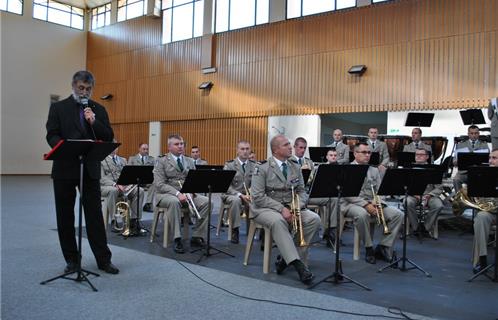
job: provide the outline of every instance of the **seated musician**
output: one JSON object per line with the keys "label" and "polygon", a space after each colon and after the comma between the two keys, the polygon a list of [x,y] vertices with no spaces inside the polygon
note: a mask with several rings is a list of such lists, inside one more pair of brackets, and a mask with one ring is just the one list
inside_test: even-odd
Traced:
{"label": "seated musician", "polygon": [[412,142],[408,144],[403,147],[403,152],[411,152],[415,153],[417,149],[423,149],[429,151],[427,152],[432,152],[431,146],[426,144],[422,141],[421,142],[422,130],[419,128],[413,128],[411,133],[412,141]]}
{"label": "seated musician", "polygon": [[[154,166],[155,164],[155,160],[153,156],[149,156],[149,148],[148,144],[144,143],[140,143],[139,148],[139,153],[133,156],[130,156],[128,162],[129,165],[141,165]],[[147,197],[145,203],[143,207],[143,211],[153,212],[152,204],[155,192],[153,184],[149,184],[144,186],[144,188],[147,192]]]}
{"label": "seated musician", "polygon": [[[489,153],[489,148],[487,143],[479,139],[480,133],[479,127],[475,125],[471,125],[468,129],[468,135],[469,139],[465,141],[459,143],[456,147],[456,153],[454,159],[454,165],[456,166],[457,164],[458,150],[469,150],[465,152],[474,152],[478,150],[487,150]],[[454,178],[454,184],[455,192],[458,192],[461,188],[463,183],[467,183],[467,170],[459,170]]]}
{"label": "seated musician", "polygon": [[198,146],[192,146],[191,151],[191,156],[194,161],[194,164],[197,165],[208,165],[208,162],[205,160],[201,158],[200,149]]}
{"label": "seated musician", "polygon": [[379,169],[383,171],[388,165],[390,159],[389,155],[389,151],[386,143],[382,141],[378,140],[378,128],[374,127],[370,127],[368,133],[368,137],[367,142],[372,152],[379,152]]}
{"label": "seated musician", "polygon": [[[407,201],[407,213],[410,224],[416,236],[419,232],[424,236],[432,237],[433,236],[429,233],[433,231],[435,220],[444,207],[443,202],[440,197],[443,192],[442,184],[428,184],[422,196],[408,196]],[[415,149],[415,164],[428,164],[429,156],[427,149]],[[421,205],[424,209],[428,209],[424,224],[419,226],[418,221],[418,212],[417,205]]]}
{"label": "seated musician", "polygon": [[[337,198],[331,198],[329,204],[329,198],[309,198],[308,203],[310,205],[326,206],[325,207],[321,221],[322,223],[322,227],[324,231],[323,238],[326,242],[327,247],[333,248],[335,241],[335,229],[337,226],[337,219],[335,207]],[[338,164],[338,153],[334,148],[330,148],[327,152],[326,158],[327,160],[327,164]]]}
{"label": "seated musician", "polygon": [[304,156],[305,153],[307,148],[307,141],[304,137],[299,137],[295,139],[295,140],[293,148],[294,148],[294,154],[290,159],[300,165],[301,169],[309,169],[313,172],[314,168],[314,164],[312,160],[307,157]]}
{"label": "seated musician", "polygon": [[347,164],[350,162],[349,155],[350,149],[349,145],[343,143],[343,134],[341,129],[335,129],[333,132],[333,137],[334,141],[329,145],[326,147],[330,147],[335,149],[337,153],[337,162],[340,164]]}
{"label": "seated musician", "polygon": [[[289,139],[283,135],[277,135],[271,139],[270,145],[272,154],[265,163],[256,165],[252,180],[252,198],[250,214],[256,223],[270,228],[272,237],[281,253],[276,263],[277,274],[282,274],[288,265],[293,265],[297,272],[301,281],[306,284],[312,281],[313,275],[306,265],[308,249],[307,245],[302,247],[296,248],[293,237],[289,229],[292,224],[292,216],[290,208],[292,201],[292,186],[299,200],[299,206],[301,210],[303,239],[308,245],[318,229],[320,224],[319,215],[304,208],[307,198],[302,175],[299,165],[288,160],[292,153],[292,148]],[[299,238],[300,232],[296,232],[295,236]]]}
{"label": "seated musician", "polygon": [[[475,217],[473,226],[474,230],[474,251],[478,253],[479,257],[479,261],[473,268],[474,273],[478,273],[483,269],[487,267],[487,244],[492,224],[497,224],[497,219],[498,209],[491,212],[479,211]],[[493,149],[489,156],[489,165],[493,167],[498,167],[498,149]],[[481,198],[480,200],[493,203],[495,208],[498,208],[498,198]]]}
{"label": "seated musician", "polygon": [[[100,181],[101,189],[101,195],[105,200],[112,217],[111,224],[113,232],[120,232],[117,228],[117,223],[114,216],[116,213],[116,203],[122,199],[123,199],[127,193],[126,200],[129,205],[130,213],[130,230],[133,236],[134,235],[138,234],[137,226],[138,227],[137,221],[141,216],[141,210],[137,213],[137,201],[139,201],[139,208],[142,208],[144,191],[140,187],[140,198],[137,197],[137,187],[118,185],[117,182],[123,168],[126,164],[126,159],[117,155],[117,148],[112,153],[105,158],[101,163],[101,177]],[[129,192],[129,194],[127,190],[133,190]]]}
{"label": "seated musician", "polygon": [[230,205],[229,212],[231,217],[232,227],[231,242],[235,244],[239,244],[239,228],[241,224],[241,216],[243,205],[248,213],[248,206],[251,200],[250,195],[251,179],[255,166],[255,162],[248,159],[250,151],[250,142],[242,140],[237,143],[237,157],[234,159],[226,162],[224,166],[224,170],[234,170],[236,173],[226,193],[221,195],[222,201]]}
{"label": "seated musician", "polygon": [[[182,137],[178,135],[170,135],[168,138],[168,153],[159,159],[154,170],[154,183],[156,191],[156,198],[157,206],[165,209],[165,214],[170,223],[173,227],[174,241],[174,252],[181,254],[185,252],[182,241],[180,229],[180,225],[182,214],[182,208],[188,208],[187,195],[180,192],[181,186],[184,182],[189,170],[195,170],[194,162],[192,158],[184,156],[184,141]],[[204,238],[207,234],[208,222],[206,218],[208,213],[208,198],[199,194],[191,195],[194,204],[202,218],[198,219],[193,227],[192,237],[190,243],[191,247],[202,247],[204,244]]]}
{"label": "seated musician", "polygon": [[[344,212],[345,216],[352,217],[361,239],[364,243],[366,251],[365,261],[374,265],[377,258],[389,262],[392,260],[392,249],[394,242],[403,223],[403,213],[397,209],[389,207],[382,203],[384,215],[390,233],[382,235],[380,243],[374,251],[370,228],[370,223],[375,221],[378,211],[376,207],[373,203],[372,184],[375,191],[377,191],[381,184],[381,177],[378,169],[370,165],[361,190],[359,196],[355,197],[343,197],[341,205],[341,211]],[[360,164],[364,165],[369,163],[371,152],[370,146],[364,142],[360,142],[354,148],[354,155],[355,159],[351,164]]]}

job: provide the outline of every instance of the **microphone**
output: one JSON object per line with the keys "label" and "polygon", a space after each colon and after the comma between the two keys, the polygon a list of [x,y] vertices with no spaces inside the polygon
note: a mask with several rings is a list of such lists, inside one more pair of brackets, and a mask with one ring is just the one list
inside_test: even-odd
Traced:
{"label": "microphone", "polygon": [[[80,102],[84,110],[89,107],[89,101],[88,97],[84,96],[80,96]],[[93,123],[92,125],[87,119],[87,121],[90,126],[91,130],[94,140],[97,140],[96,137],[93,127]]]}

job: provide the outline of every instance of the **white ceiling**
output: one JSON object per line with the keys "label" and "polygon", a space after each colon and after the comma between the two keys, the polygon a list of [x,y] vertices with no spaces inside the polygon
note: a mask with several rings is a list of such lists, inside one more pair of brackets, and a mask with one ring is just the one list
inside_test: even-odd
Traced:
{"label": "white ceiling", "polygon": [[112,2],[109,0],[59,0],[57,1],[63,3],[80,8],[85,8],[87,9],[97,7],[107,3],[108,3]]}

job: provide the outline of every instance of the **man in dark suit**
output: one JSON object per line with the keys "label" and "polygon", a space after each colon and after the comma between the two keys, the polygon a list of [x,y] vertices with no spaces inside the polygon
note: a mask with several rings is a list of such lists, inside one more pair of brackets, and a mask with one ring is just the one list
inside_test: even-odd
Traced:
{"label": "man in dark suit", "polygon": [[[51,104],[46,125],[47,133],[46,138],[49,145],[53,148],[60,140],[71,139],[90,139],[108,141],[113,141],[113,132],[105,108],[94,101],[89,99],[94,85],[94,79],[92,74],[86,71],[79,71],[73,75],[72,84],[72,95],[64,100]],[[80,168],[79,160],[54,160],[51,176],[53,180],[59,240],[64,257],[67,263],[65,272],[75,271],[78,263],[78,254],[75,236],[74,219],[74,212],[76,189],[79,185]],[[100,161],[85,161],[83,177],[83,203],[88,239],[99,269],[112,274],[116,274],[120,271],[111,262],[111,252],[107,245],[106,235],[102,215],[100,181]]]}

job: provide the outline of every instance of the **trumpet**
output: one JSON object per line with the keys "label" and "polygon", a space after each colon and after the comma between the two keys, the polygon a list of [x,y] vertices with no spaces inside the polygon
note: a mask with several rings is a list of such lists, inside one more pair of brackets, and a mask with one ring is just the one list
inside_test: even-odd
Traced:
{"label": "trumpet", "polygon": [[291,186],[292,197],[290,210],[292,217],[292,235],[294,236],[298,233],[298,237],[299,247],[303,247],[308,245],[304,238],[304,233],[303,229],[301,211],[300,206],[299,195],[295,191],[294,186]]}
{"label": "trumpet", "polygon": [[[196,207],[191,195],[187,193],[185,195],[187,199],[187,202],[190,213],[192,218],[194,218],[201,219],[202,217]],[[181,181],[178,181],[178,183],[180,187],[180,189],[182,188],[182,184]]]}
{"label": "trumpet", "polygon": [[251,195],[249,187],[248,189],[245,182],[243,182],[244,189],[245,191],[245,195],[249,197],[249,202],[251,202]]}
{"label": "trumpet", "polygon": [[372,203],[375,207],[376,209],[376,213],[377,221],[378,225],[382,225],[383,227],[383,234],[386,235],[390,234],[391,232],[388,228],[385,218],[383,209],[382,204],[380,198],[376,192],[375,192],[373,184],[371,184],[371,190],[373,195],[373,199]]}

